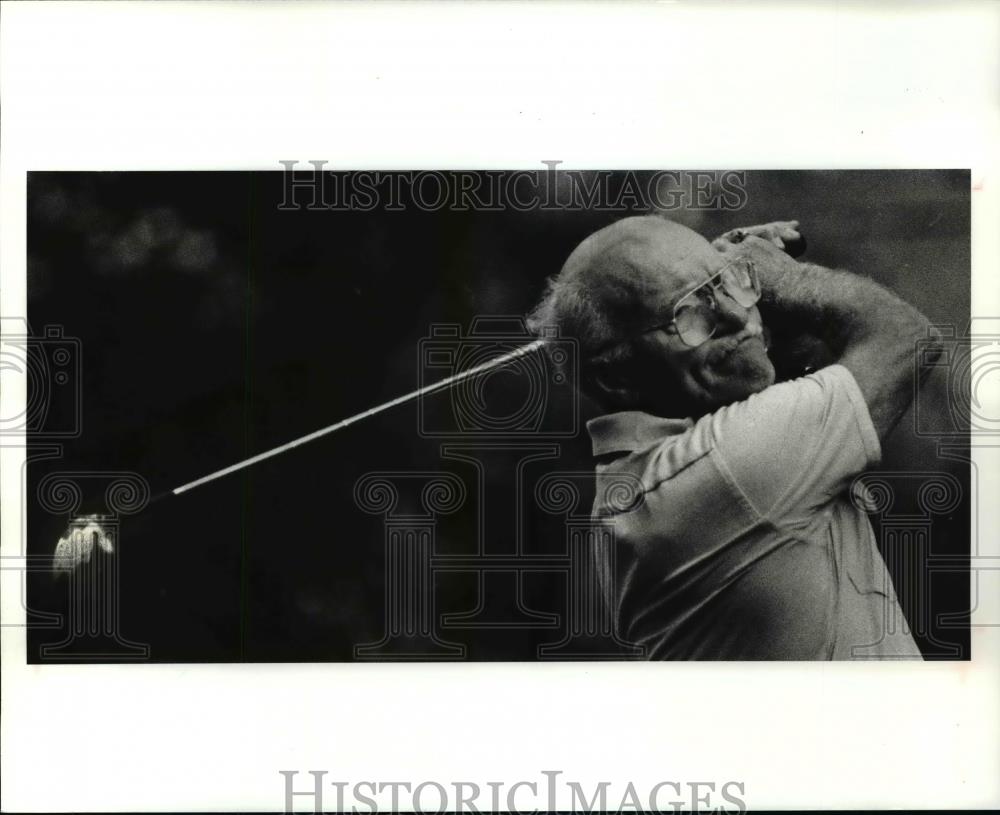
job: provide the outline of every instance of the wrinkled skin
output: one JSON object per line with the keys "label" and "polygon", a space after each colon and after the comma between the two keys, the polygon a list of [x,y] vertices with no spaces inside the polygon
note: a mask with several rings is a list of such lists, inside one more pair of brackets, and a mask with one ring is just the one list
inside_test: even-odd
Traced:
{"label": "wrinkled skin", "polygon": [[641,328],[668,322],[678,299],[723,268],[731,258],[731,249],[751,234],[787,251],[805,246],[796,221],[778,222],[731,231],[712,243],[686,227],[655,217],[626,218],[589,237],[567,261],[568,273],[584,275],[598,297],[632,298],[636,305],[623,322],[638,329],[631,339],[635,353],[630,363],[609,365],[595,372],[595,383],[609,409],[641,409],[658,415],[698,417],[760,391],[777,381],[799,375],[826,355],[823,344],[815,338],[802,338],[801,326],[789,327],[776,315],[767,315],[765,301],[746,309],[722,293],[717,295],[719,321],[714,335],[698,347],[688,347],[669,326],[645,331]]}

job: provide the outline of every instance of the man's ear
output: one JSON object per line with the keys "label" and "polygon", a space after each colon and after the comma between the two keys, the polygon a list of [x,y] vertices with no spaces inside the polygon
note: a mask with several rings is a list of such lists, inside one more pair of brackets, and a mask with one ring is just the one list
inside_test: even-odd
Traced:
{"label": "man's ear", "polygon": [[592,360],[587,373],[596,397],[604,404],[621,409],[628,409],[636,403],[637,395],[632,379],[629,365],[620,361]]}

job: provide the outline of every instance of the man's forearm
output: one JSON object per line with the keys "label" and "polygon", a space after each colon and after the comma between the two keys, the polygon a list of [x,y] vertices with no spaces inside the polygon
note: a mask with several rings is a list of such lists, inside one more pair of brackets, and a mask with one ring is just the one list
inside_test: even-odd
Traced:
{"label": "man's forearm", "polygon": [[917,341],[932,336],[929,321],[915,308],[876,282],[855,274],[797,262],[764,240],[749,237],[733,251],[753,260],[761,280],[762,292],[760,308],[765,323],[791,336],[806,332],[820,338],[831,351],[833,359],[849,369],[860,387],[879,436],[885,437],[912,401],[916,368],[915,350]]}
{"label": "man's forearm", "polygon": [[872,331],[884,330],[894,336],[916,329],[920,336],[926,336],[927,321],[920,312],[874,281],[851,273],[793,261],[806,245],[797,220],[772,222],[729,231],[715,240],[713,245],[724,253],[748,254],[754,260],[764,283],[761,308],[788,323],[799,323],[795,328],[821,338],[840,354],[853,342],[870,337]]}
{"label": "man's forearm", "polygon": [[873,280],[845,271],[830,269],[811,264],[793,262],[778,268],[768,265],[760,267],[762,286],[761,311],[784,316],[790,323],[822,338],[838,357],[859,344],[869,342],[903,343],[910,347],[915,340],[927,336],[929,321],[915,308]]}

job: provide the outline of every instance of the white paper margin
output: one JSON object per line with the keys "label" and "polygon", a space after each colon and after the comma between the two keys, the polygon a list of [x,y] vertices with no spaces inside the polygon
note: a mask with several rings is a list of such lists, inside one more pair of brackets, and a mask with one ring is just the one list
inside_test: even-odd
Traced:
{"label": "white paper margin", "polygon": [[[25,172],[34,169],[279,169],[279,159],[324,159],[341,168],[532,168],[549,158],[577,168],[973,168],[973,315],[1000,315],[1000,187],[998,103],[1000,8],[997,4],[529,3],[4,3],[0,17],[0,90],[3,112],[0,152],[0,309],[5,317],[25,314]],[[608,664],[25,666],[23,628],[3,628],[2,789],[4,810],[280,810],[284,801],[280,769],[324,769],[339,780],[540,780],[541,770],[560,769],[568,779],[650,787],[658,781],[742,780],[751,808],[998,806],[998,631],[974,628],[972,664]],[[20,552],[22,450],[0,449],[3,555]],[[1000,495],[998,450],[979,449],[980,496]],[[23,621],[16,572],[3,572],[3,623]],[[979,519],[981,551],[998,555],[997,512],[984,500]],[[3,416],[25,398],[23,388],[7,387]],[[996,573],[979,584],[996,591]]]}

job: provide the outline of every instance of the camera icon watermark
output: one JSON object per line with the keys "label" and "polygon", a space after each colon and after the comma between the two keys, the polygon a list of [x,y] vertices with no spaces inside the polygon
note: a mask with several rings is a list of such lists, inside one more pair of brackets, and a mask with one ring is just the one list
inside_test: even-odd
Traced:
{"label": "camera icon watermark", "polygon": [[[574,437],[579,429],[579,409],[576,385],[579,358],[575,339],[561,338],[554,329],[538,337],[531,335],[522,317],[476,317],[466,334],[456,324],[436,324],[419,344],[420,388],[424,390],[443,380],[469,374],[449,387],[446,393],[428,393],[420,398],[418,408],[418,431],[423,437],[438,438],[472,437],[479,439],[521,437]],[[538,347],[527,350],[534,343]]]}
{"label": "camera icon watermark", "polygon": [[[930,336],[917,342],[915,362],[918,375],[915,379],[914,422],[916,435],[947,441],[966,442],[972,437],[1000,436],[1000,317],[973,317],[962,337],[953,325],[934,325],[938,337]],[[921,380],[936,369],[943,369],[947,378],[947,411],[941,411],[939,389],[920,387]]]}
{"label": "camera icon watermark", "polygon": [[29,441],[55,441],[78,437],[81,432],[82,381],[81,376],[81,344],[79,339],[66,336],[61,326],[47,325],[41,335],[32,334],[24,318],[0,318],[0,388],[10,393],[17,379],[23,376],[25,380],[25,398],[23,407],[6,408],[0,419],[0,436],[26,435]]}

